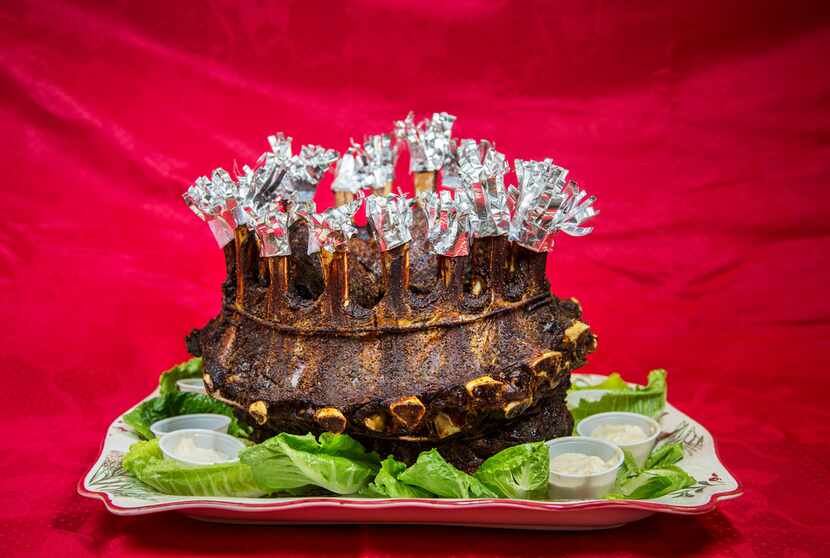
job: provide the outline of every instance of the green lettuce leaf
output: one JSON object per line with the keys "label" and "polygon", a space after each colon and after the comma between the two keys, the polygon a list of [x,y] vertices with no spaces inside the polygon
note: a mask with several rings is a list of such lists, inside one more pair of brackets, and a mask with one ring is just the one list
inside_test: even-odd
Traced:
{"label": "green lettuce leaf", "polygon": [[645,462],[644,469],[660,468],[668,465],[672,465],[678,462],[682,459],[684,454],[682,443],[674,443],[672,444],[665,444],[654,449],[650,454]]}
{"label": "green lettuce leaf", "polygon": [[497,494],[483,484],[477,478],[464,473],[445,461],[436,448],[421,453],[415,463],[398,476],[398,480],[409,485],[417,487],[442,497],[451,498],[497,498]]}
{"label": "green lettuce leaf", "polygon": [[149,441],[138,441],[131,445],[127,453],[122,459],[122,465],[124,469],[136,476],[139,470],[143,470],[151,461],[163,459],[163,454],[160,449],[158,444],[158,440],[154,439]]}
{"label": "green lettuce leaf", "polygon": [[179,364],[162,373],[159,378],[159,384],[160,394],[163,395],[179,391],[177,384],[177,380],[192,378],[201,378],[203,373],[203,363],[201,358],[196,357]]}
{"label": "green lettuce leaf", "polygon": [[570,389],[575,390],[595,389],[617,391],[626,391],[631,390],[630,386],[622,378],[620,374],[616,372],[612,372],[604,381],[598,384],[584,385],[573,385]]}
{"label": "green lettuce leaf", "polygon": [[694,484],[695,479],[674,464],[683,459],[683,448],[681,443],[662,445],[653,450],[647,459],[643,469],[638,467],[629,452],[624,450],[624,461],[616,480],[615,487],[607,497],[611,499],[647,499],[659,497]]}
{"label": "green lettuce leaf", "polygon": [[395,460],[391,455],[381,463],[381,467],[373,482],[368,485],[361,495],[378,498],[428,498],[436,496],[428,491],[416,486],[406,484],[397,478],[408,468],[405,464]]}
{"label": "green lettuce leaf", "polygon": [[266,493],[256,485],[250,466],[240,463],[233,463],[187,467],[181,465],[173,461],[163,459],[163,455],[158,445],[158,440],[153,439],[149,441],[139,441],[132,445],[123,459],[123,468],[142,482],[162,493],[172,495],[207,496],[256,497]]}
{"label": "green lettuce leaf", "polygon": [[[599,386],[583,386],[576,389],[612,389],[596,401],[580,400],[576,406],[570,409],[574,419],[575,424],[588,416],[602,412],[616,411],[633,412],[653,417],[662,412],[666,404],[667,383],[666,379],[667,373],[664,369],[653,370],[649,373],[647,386],[630,387],[617,376],[613,374]],[[602,384],[606,384],[612,388],[602,388]],[[621,387],[620,382],[625,385]]]}
{"label": "green lettuce leaf", "polygon": [[247,438],[251,431],[250,427],[239,422],[235,416],[231,407],[204,394],[183,392],[176,391],[147,400],[123,416],[123,420],[146,440],[154,437],[149,427],[156,421],[173,416],[201,413],[212,413],[221,414],[231,417],[231,421],[228,432],[232,435],[239,437]]}
{"label": "green lettuce leaf", "polygon": [[544,442],[536,442],[513,446],[501,451],[484,461],[476,472],[475,477],[491,490],[501,497],[525,499],[545,498],[548,494],[549,474],[549,468],[550,462],[548,449]]}
{"label": "green lettuce leaf", "polygon": [[690,486],[695,483],[694,478],[680,468],[674,465],[667,465],[660,468],[648,469],[620,483],[607,498],[614,499],[647,499],[656,498]]}
{"label": "green lettuce leaf", "polygon": [[640,473],[643,470],[637,464],[632,454],[627,450],[623,449],[624,460],[620,470],[623,474],[625,478],[628,478],[635,475]]}
{"label": "green lettuce leaf", "polygon": [[337,435],[325,432],[316,440],[312,434],[301,436],[282,433],[258,445],[245,449],[240,455],[240,460],[251,467],[257,483],[270,492],[292,491],[309,486],[317,486],[338,494],[354,494],[363,489],[378,471],[380,460],[377,454],[368,452],[355,440],[344,434]]}

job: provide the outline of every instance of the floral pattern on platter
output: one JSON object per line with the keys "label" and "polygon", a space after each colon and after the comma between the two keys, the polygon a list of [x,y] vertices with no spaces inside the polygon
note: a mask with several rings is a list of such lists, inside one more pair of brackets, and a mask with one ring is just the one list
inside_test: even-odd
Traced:
{"label": "floral pattern on platter", "polygon": [[722,480],[718,474],[713,472],[706,481],[698,481],[693,485],[684,489],[672,493],[671,496],[675,498],[693,498],[709,488],[722,486],[726,483]]}
{"label": "floral pattern on platter", "polygon": [[132,476],[123,468],[122,463],[124,452],[111,451],[89,477],[86,484],[89,489],[107,493],[115,497],[124,498],[138,498],[150,500],[156,500],[164,496]]}
{"label": "floral pattern on platter", "polygon": [[[687,454],[679,464],[698,481],[693,486],[653,500],[575,500],[569,501],[481,500],[403,500],[350,497],[282,498],[251,498],[170,496],[156,492],[128,474],[121,465],[122,457],[139,437],[118,417],[111,425],[104,440],[99,458],[77,487],[81,495],[102,500],[111,512],[121,515],[136,515],[175,510],[210,520],[276,523],[306,523],[313,522],[336,523],[459,523],[483,526],[524,527],[558,529],[611,527],[636,520],[656,512],[687,514],[703,513],[713,510],[718,501],[738,497],[741,493],[740,485],[719,461],[712,436],[698,423],[669,404],[659,419],[663,432],[660,443],[682,442]],[[603,375],[574,375],[575,382],[593,384],[603,380]]]}

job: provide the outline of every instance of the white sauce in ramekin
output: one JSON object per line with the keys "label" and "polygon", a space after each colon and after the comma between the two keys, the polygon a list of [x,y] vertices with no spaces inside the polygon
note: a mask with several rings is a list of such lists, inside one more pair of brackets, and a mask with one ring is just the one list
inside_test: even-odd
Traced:
{"label": "white sauce in ramekin", "polygon": [[626,445],[639,443],[647,439],[648,435],[641,427],[631,424],[620,424],[606,423],[598,426],[590,433],[591,437],[602,439],[618,445]]}
{"label": "white sauce in ramekin", "polygon": [[175,446],[175,450],[176,454],[188,460],[199,463],[208,464],[222,462],[227,460],[227,456],[216,450],[211,448],[203,448],[196,446],[194,440],[189,437],[182,437]]}
{"label": "white sauce in ramekin", "polygon": [[612,469],[613,465],[610,461],[606,462],[598,456],[579,453],[568,452],[557,455],[551,459],[550,466],[550,471],[560,474],[587,476],[606,472]]}

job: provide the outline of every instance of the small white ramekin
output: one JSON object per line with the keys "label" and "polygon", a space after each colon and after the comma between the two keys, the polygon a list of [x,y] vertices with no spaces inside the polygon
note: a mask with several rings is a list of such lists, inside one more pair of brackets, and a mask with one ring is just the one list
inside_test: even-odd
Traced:
{"label": "small white ramekin", "polygon": [[558,455],[565,453],[579,453],[591,456],[596,456],[607,462],[611,461],[611,467],[608,471],[587,475],[581,475],[558,473],[550,470],[549,487],[549,498],[554,499],[589,499],[602,498],[610,492],[614,485],[617,474],[623,461],[623,453],[618,447],[605,441],[586,437],[571,436],[554,439],[546,442],[551,460]]}
{"label": "small white ramekin", "polygon": [[654,419],[637,413],[623,412],[606,412],[588,416],[577,425],[577,432],[580,436],[591,437],[595,429],[604,424],[630,424],[640,427],[647,435],[646,439],[637,443],[625,444],[617,444],[620,448],[629,452],[638,466],[642,467],[654,447],[661,430],[660,426]]}
{"label": "small white ramekin", "polygon": [[165,434],[184,429],[193,429],[210,430],[223,433],[227,432],[231,421],[230,417],[220,414],[203,413],[199,414],[190,414],[171,417],[154,422],[150,427],[151,432],[158,438]]}
{"label": "small white ramekin", "polygon": [[[222,463],[230,463],[237,462],[239,453],[246,445],[240,440],[230,435],[210,430],[196,429],[185,429],[165,434],[159,438],[159,446],[165,458],[175,461],[186,466],[199,466]],[[223,456],[223,459],[210,463],[195,461],[177,453],[176,449],[179,443],[184,438],[192,439],[195,447],[214,450]]]}
{"label": "small white ramekin", "polygon": [[181,379],[176,382],[178,388],[181,392],[200,393],[206,393],[204,382],[201,378],[188,378],[186,379]]}

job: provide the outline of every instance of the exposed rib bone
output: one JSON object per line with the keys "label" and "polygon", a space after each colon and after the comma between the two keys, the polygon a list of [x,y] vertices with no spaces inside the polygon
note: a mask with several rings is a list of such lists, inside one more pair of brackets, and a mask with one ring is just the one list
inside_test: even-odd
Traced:
{"label": "exposed rib bone", "polygon": [[243,245],[247,234],[247,229],[244,227],[238,227],[235,231],[236,261],[236,287],[235,304],[237,308],[244,308],[245,281],[244,276]]}
{"label": "exposed rib bone", "polygon": [[268,419],[268,413],[267,404],[263,401],[259,400],[250,404],[248,408],[248,412],[254,419],[258,424],[262,425],[266,423]]}
{"label": "exposed rib bone", "polygon": [[276,317],[284,311],[286,306],[286,295],[288,291],[289,280],[288,273],[288,256],[273,256],[275,257],[266,258],[269,276],[269,285],[267,295],[267,303],[266,312],[269,317]]}
{"label": "exposed rib bone", "polygon": [[342,433],[345,429],[347,425],[347,419],[339,410],[333,407],[328,407],[317,410],[315,414],[315,418],[322,428],[327,431],[336,434]]}
{"label": "exposed rib bone", "polygon": [[430,192],[435,190],[436,172],[430,171],[428,172],[416,172],[413,174],[414,178],[414,187],[416,198],[420,192]]}
{"label": "exposed rib bone", "polygon": [[246,291],[246,284],[253,284],[256,280],[258,273],[259,259],[256,241],[253,234],[246,227],[240,226],[235,231],[235,240],[234,238],[236,265],[235,264],[236,278],[236,283],[235,306],[240,309],[244,308],[245,295]]}
{"label": "exposed rib bone", "polygon": [[390,404],[389,412],[409,430],[416,428],[420,423],[425,413],[425,407],[418,397],[411,396],[401,398]]}
{"label": "exposed rib bone", "polygon": [[381,253],[382,277],[384,287],[386,303],[391,311],[396,313],[405,309],[406,298],[409,293],[409,245],[408,243]]}
{"label": "exposed rib bone", "polygon": [[463,293],[465,273],[469,262],[469,256],[458,256],[454,257],[438,255],[438,287],[441,293],[441,300],[440,304],[444,306],[445,310],[456,311],[461,302]]}
{"label": "exposed rib bone", "polygon": [[392,181],[388,181],[382,187],[373,188],[373,193],[376,195],[386,195],[392,192],[392,188],[393,184]]}
{"label": "exposed rib bone", "polygon": [[320,257],[323,274],[324,285],[324,298],[328,304],[326,309],[332,318],[342,318],[344,314],[344,309],[350,305],[348,282],[348,254],[344,247],[339,247],[332,253],[324,249],[320,249]]}
{"label": "exposed rib bone", "polygon": [[335,202],[335,206],[338,207],[354,201],[354,195],[352,192],[340,191],[334,191]]}

